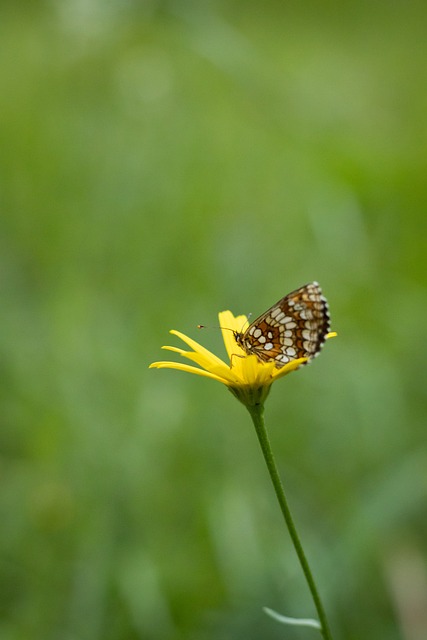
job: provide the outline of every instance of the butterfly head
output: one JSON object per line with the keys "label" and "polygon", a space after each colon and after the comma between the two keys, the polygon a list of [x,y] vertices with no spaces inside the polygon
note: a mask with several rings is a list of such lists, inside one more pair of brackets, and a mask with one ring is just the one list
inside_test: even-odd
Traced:
{"label": "butterfly head", "polygon": [[238,331],[234,330],[233,333],[234,338],[237,344],[243,349],[244,349],[243,342],[244,333],[242,331]]}

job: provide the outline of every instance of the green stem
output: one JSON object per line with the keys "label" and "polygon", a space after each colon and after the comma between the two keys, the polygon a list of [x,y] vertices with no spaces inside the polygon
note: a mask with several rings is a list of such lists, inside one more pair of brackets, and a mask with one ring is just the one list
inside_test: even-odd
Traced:
{"label": "green stem", "polygon": [[332,640],[332,637],[324,608],[319,594],[309,565],[298,535],[289,507],[284,490],[277,468],[264,422],[263,411],[263,405],[247,406],[252,418],[258,438],[268,469],[282,513],[284,518],[297,555],[313,599],[317,612],[321,628],[321,632],[324,640]]}

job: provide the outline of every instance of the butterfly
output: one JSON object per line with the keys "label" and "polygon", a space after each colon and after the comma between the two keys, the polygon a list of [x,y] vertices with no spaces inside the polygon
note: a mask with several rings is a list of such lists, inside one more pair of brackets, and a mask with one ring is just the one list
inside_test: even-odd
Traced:
{"label": "butterfly", "polygon": [[288,294],[250,324],[244,332],[233,331],[234,337],[237,343],[247,355],[256,355],[261,362],[274,362],[278,369],[291,361],[300,358],[306,358],[310,360],[318,354],[330,330],[330,320],[328,303],[317,282],[312,282]]}

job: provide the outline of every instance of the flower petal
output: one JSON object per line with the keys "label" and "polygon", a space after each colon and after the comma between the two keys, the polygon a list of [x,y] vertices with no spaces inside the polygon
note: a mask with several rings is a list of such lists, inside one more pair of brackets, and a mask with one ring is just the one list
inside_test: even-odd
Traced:
{"label": "flower petal", "polygon": [[299,358],[292,361],[280,368],[275,368],[273,375],[274,380],[278,379],[297,369],[302,365],[308,361],[308,358]]}
{"label": "flower petal", "polygon": [[218,363],[202,353],[191,352],[182,350],[175,347],[164,346],[163,348],[178,353],[182,356],[187,358],[198,364],[206,370],[221,378],[231,384],[235,384],[239,382],[239,378],[234,373],[231,368],[218,358]]}
{"label": "flower petal", "polygon": [[[255,355],[254,357],[256,361],[253,365],[253,374],[255,377],[256,383],[260,385],[264,385],[271,384],[274,378],[274,373],[277,369],[274,362],[259,363]],[[254,367],[258,364],[257,368]]]}
{"label": "flower petal", "polygon": [[241,356],[245,356],[245,352],[238,345],[234,336],[234,332],[240,333],[246,328],[248,321],[246,316],[242,315],[236,317],[229,311],[223,311],[218,314],[220,326],[221,328],[224,342],[230,361],[233,354],[237,354]]}
{"label": "flower petal", "polygon": [[213,379],[226,384],[226,381],[222,378],[214,374],[199,368],[189,365],[180,363],[164,361],[158,361],[160,362],[155,362],[149,365],[149,368],[167,368],[179,370],[184,371]]}
{"label": "flower petal", "polygon": [[196,352],[202,354],[207,358],[218,365],[226,365],[223,361],[210,351],[195,341],[180,332],[175,330],[171,330],[170,333],[178,337],[189,346]]}

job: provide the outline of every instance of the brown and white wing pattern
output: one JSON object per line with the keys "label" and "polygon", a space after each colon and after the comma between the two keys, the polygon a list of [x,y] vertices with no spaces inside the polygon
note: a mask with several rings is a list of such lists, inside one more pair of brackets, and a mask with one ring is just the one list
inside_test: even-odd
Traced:
{"label": "brown and white wing pattern", "polygon": [[277,367],[281,367],[293,360],[301,358],[311,359],[318,354],[330,330],[330,321],[328,304],[317,282],[312,282],[290,293],[280,300],[252,323],[244,333],[235,333],[236,341],[248,355],[255,354],[262,362],[269,362],[274,361]]}

